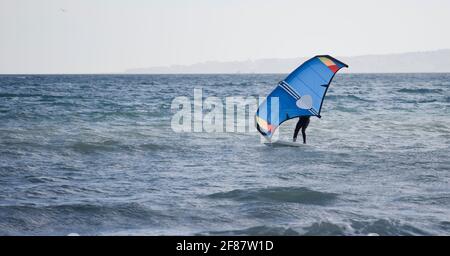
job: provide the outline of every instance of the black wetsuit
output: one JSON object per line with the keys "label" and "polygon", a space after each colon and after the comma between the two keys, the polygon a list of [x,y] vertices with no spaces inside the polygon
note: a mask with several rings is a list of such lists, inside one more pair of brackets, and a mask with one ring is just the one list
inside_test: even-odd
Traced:
{"label": "black wetsuit", "polygon": [[297,139],[297,136],[300,129],[300,128],[302,129],[303,143],[306,144],[306,134],[305,132],[307,127],[308,127],[310,120],[310,116],[301,116],[299,119],[294,132],[293,139],[294,143]]}

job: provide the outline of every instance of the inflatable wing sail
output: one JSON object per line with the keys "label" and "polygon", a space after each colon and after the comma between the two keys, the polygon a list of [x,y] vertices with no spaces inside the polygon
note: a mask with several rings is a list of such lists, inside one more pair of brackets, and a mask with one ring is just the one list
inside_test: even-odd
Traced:
{"label": "inflatable wing sail", "polygon": [[320,116],[321,109],[324,98],[330,84],[335,74],[342,68],[348,66],[340,61],[328,55],[322,55],[313,57],[304,63],[290,74],[282,81],[277,86],[258,107],[255,118],[257,130],[265,136],[270,138],[275,131],[284,121],[301,116]]}

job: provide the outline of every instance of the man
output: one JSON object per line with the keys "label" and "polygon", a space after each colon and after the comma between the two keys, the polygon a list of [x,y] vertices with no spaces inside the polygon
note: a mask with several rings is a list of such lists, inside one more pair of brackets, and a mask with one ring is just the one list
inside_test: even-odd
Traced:
{"label": "man", "polygon": [[294,132],[293,141],[296,142],[298,133],[301,127],[302,131],[303,143],[306,144],[306,134],[305,132],[307,127],[308,127],[310,120],[310,116],[300,116]]}

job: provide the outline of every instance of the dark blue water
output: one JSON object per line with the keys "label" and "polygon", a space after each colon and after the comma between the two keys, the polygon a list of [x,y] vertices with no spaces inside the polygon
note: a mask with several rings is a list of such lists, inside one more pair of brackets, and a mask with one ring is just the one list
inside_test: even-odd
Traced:
{"label": "dark blue water", "polygon": [[[135,234],[153,235],[164,234],[313,235],[401,235],[450,235],[450,74],[344,74],[336,77],[324,102],[321,119],[313,118],[307,131],[309,145],[304,147],[269,147],[262,144],[257,134],[241,133],[174,133],[170,128],[172,98],[179,96],[192,96],[194,87],[203,87],[204,96],[265,96],[284,75],[123,75],[0,76],[0,235],[62,235],[77,233],[82,235]],[[281,137],[289,139],[296,122],[288,121],[281,128]]]}

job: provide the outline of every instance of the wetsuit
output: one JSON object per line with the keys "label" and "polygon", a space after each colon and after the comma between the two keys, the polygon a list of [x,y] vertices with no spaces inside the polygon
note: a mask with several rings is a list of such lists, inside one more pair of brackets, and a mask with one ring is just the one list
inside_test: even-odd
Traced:
{"label": "wetsuit", "polygon": [[305,132],[307,127],[308,127],[310,120],[310,116],[301,116],[298,121],[294,132],[293,139],[294,143],[297,139],[297,136],[300,129],[300,128],[302,129],[303,143],[306,144],[306,134]]}

